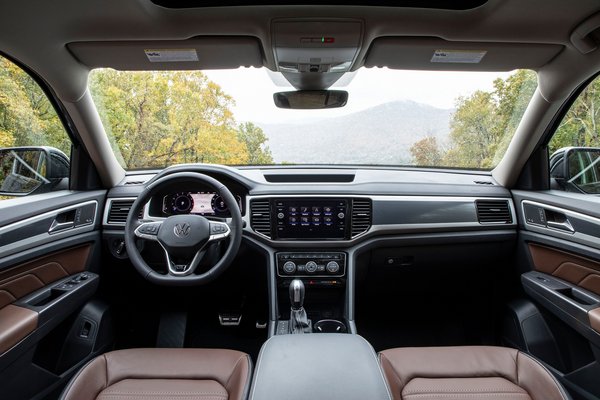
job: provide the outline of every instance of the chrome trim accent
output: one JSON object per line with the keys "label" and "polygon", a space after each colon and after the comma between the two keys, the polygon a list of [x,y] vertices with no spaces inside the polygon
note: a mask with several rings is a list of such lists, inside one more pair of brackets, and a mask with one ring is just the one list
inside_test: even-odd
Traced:
{"label": "chrome trim accent", "polygon": [[[588,222],[595,224],[600,225],[600,218],[593,217],[588,215],[556,206],[551,205],[547,205],[547,204],[529,200],[521,200],[521,210],[524,216],[525,214],[524,209],[524,205],[527,204],[544,208],[557,212],[565,214],[567,216],[571,216],[576,218],[585,220]],[[525,221],[527,225],[541,226],[537,224],[532,224]],[[564,232],[562,229],[558,232]]]}
{"label": "chrome trim accent", "polygon": [[172,268],[173,265],[175,265],[170,259],[170,257],[167,251],[162,244],[158,241],[165,253],[167,260],[167,265],[169,273],[174,276],[186,276],[192,274],[195,270],[203,256],[205,252],[204,247],[197,251],[189,265],[187,265],[184,271],[177,271]]}
{"label": "chrome trim accent", "polygon": [[209,221],[210,224],[225,226],[226,227],[226,231],[222,233],[216,234],[211,234],[209,237],[207,244],[213,241],[216,241],[221,240],[226,238],[231,234],[231,230],[228,224],[223,222],[213,221]]}
{"label": "chrome trim accent", "polygon": [[[97,211],[98,207],[98,202],[95,200],[91,200],[89,201],[81,202],[58,209],[50,211],[31,217],[0,227],[0,235],[4,234],[8,231],[19,228],[23,226],[28,225],[36,221],[41,220],[55,216],[59,214],[91,204],[95,204],[94,220],[90,223],[82,225],[74,229],[85,226],[92,225],[96,222]],[[52,235],[56,236],[57,234]]]}
{"label": "chrome trim accent", "polygon": [[157,222],[158,221],[151,221],[153,222],[148,222],[140,224],[134,231],[134,233],[136,237],[152,241],[158,241],[157,236],[158,235],[152,235],[141,233],[140,230],[143,226],[153,224]]}

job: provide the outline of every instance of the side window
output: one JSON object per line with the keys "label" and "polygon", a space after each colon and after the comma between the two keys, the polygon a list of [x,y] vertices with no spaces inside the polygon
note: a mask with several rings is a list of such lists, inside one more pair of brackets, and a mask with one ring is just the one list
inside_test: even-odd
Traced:
{"label": "side window", "polygon": [[596,78],[582,92],[568,111],[549,143],[550,159],[550,172],[553,188],[573,192],[596,195],[600,194],[600,78]]}
{"label": "side window", "polygon": [[0,56],[0,199],[29,195],[68,188],[71,142],[54,108],[38,84],[22,69],[10,61]]}

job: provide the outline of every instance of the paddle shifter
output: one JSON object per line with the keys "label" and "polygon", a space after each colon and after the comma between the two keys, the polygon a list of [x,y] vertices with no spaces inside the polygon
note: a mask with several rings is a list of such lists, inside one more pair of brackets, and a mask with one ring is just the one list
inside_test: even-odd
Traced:
{"label": "paddle shifter", "polygon": [[305,292],[305,287],[302,281],[298,279],[294,279],[290,284],[289,291],[291,306],[289,329],[291,334],[310,333],[310,327],[306,312],[303,307]]}

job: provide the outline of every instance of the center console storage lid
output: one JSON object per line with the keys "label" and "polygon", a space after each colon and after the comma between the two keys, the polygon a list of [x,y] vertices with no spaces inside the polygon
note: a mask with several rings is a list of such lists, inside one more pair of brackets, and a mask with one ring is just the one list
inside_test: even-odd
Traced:
{"label": "center console storage lid", "polygon": [[347,334],[299,334],[295,335],[280,335],[270,338],[262,347],[256,368],[250,396],[250,400],[269,400],[276,399],[299,400],[311,399],[346,400],[390,400],[391,398],[374,351],[370,344],[360,336]]}

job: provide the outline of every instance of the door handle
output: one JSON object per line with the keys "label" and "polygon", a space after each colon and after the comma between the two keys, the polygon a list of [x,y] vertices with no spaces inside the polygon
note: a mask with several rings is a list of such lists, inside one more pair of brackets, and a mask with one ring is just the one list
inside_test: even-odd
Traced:
{"label": "door handle", "polygon": [[50,227],[48,231],[49,233],[53,233],[59,231],[72,228],[74,225],[74,221],[63,222],[59,222],[56,220],[54,220]]}
{"label": "door handle", "polygon": [[573,233],[575,232],[575,230],[567,219],[563,222],[547,221],[547,226],[551,228],[567,231]]}
{"label": "door handle", "polygon": [[573,234],[575,231],[567,216],[563,213],[546,209],[544,210],[546,217],[546,223],[547,227],[568,232]]}
{"label": "door handle", "polygon": [[54,233],[65,230],[73,228],[75,223],[76,208],[59,214],[56,216],[49,229],[47,233]]}

